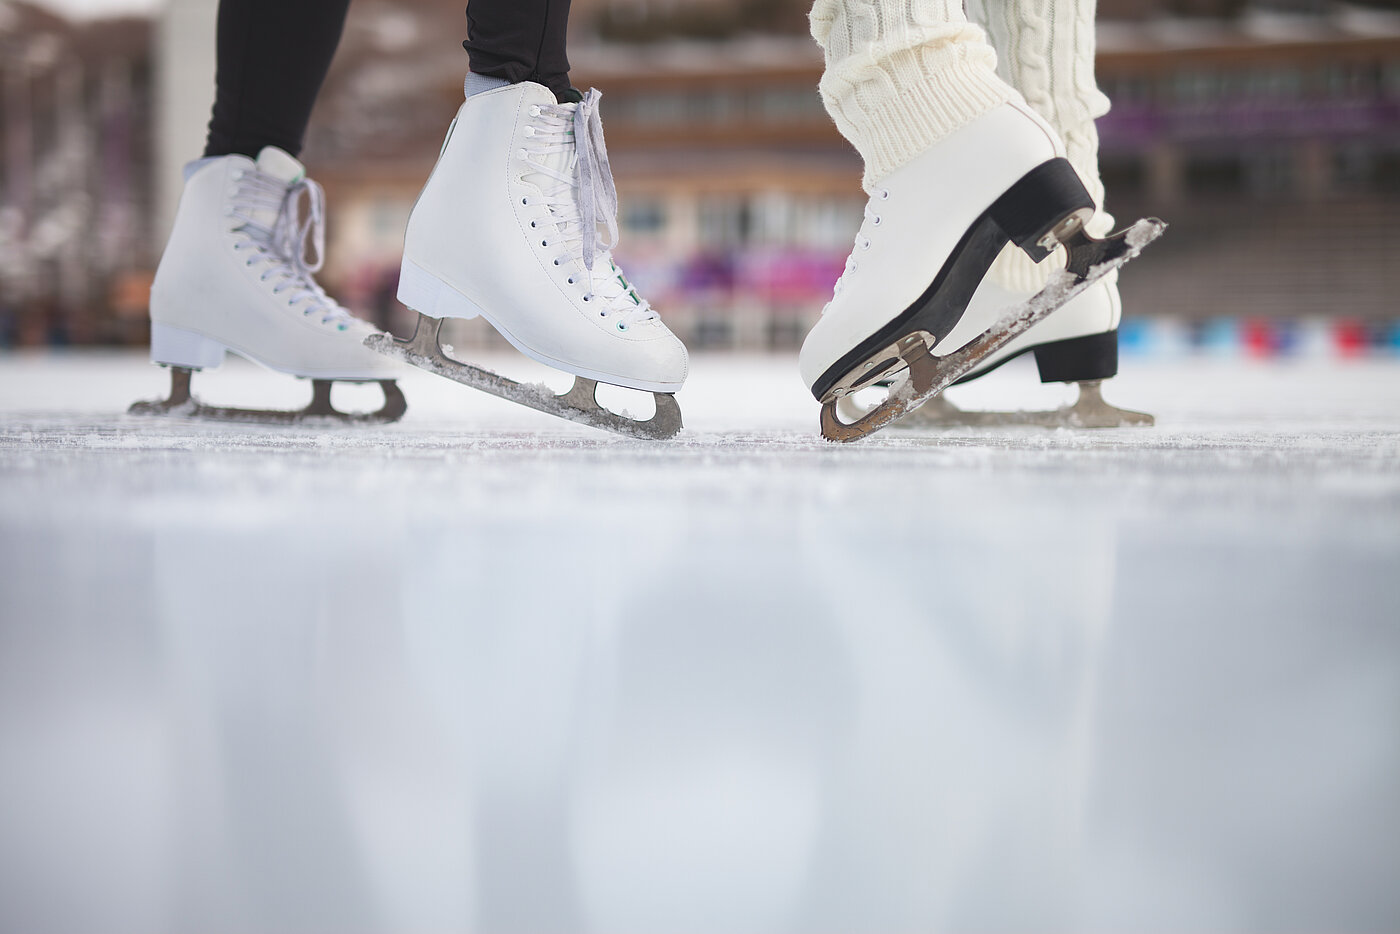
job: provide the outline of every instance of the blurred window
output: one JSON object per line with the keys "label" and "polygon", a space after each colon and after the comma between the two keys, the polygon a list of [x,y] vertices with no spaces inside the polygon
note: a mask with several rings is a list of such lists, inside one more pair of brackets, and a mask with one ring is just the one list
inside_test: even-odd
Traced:
{"label": "blurred window", "polygon": [[767,122],[799,122],[818,117],[824,117],[824,110],[819,96],[815,89],[803,87],[771,88],[756,92],[751,100],[751,118]]}
{"label": "blurred window", "polygon": [[1174,76],[1171,80],[1171,94],[1173,101],[1179,105],[1191,106],[1202,103],[1211,98],[1211,77],[1199,72],[1184,72]]}
{"label": "blurred window", "polygon": [[1266,150],[1252,153],[1244,160],[1246,187],[1252,194],[1268,196],[1287,192],[1292,189],[1298,176],[1295,153],[1289,150]]}
{"label": "blurred window", "polygon": [[632,99],[632,114],[636,122],[658,124],[683,122],[685,111],[685,103],[683,95],[674,93],[642,93]]}
{"label": "blurred window", "polygon": [[767,245],[786,245],[793,242],[795,232],[793,204],[792,199],[785,193],[778,191],[762,193],[751,202],[752,228],[750,240],[755,243]]}
{"label": "blurred window", "polygon": [[733,341],[733,326],[724,309],[706,309],[699,314],[691,339],[687,343],[689,347],[697,349],[716,348],[729,348]]}
{"label": "blurred window", "polygon": [[747,200],[728,198],[713,198],[702,200],[699,210],[699,238],[702,245],[708,248],[728,248],[748,243],[753,230],[753,212]]}
{"label": "blurred window", "polygon": [[1239,191],[1245,174],[1242,157],[1235,155],[1198,155],[1188,159],[1184,169],[1184,176],[1187,189],[1194,194],[1208,194]]}
{"label": "blurred window", "polygon": [[730,92],[711,89],[676,91],[640,92],[622,99],[615,111],[622,118],[648,124],[680,124],[694,122],[717,124],[727,123],[742,113],[743,101]]}
{"label": "blurred window", "polygon": [[1374,167],[1374,175],[1375,185],[1378,190],[1392,194],[1400,193],[1400,152],[1391,151],[1376,153]]}
{"label": "blurred window", "polygon": [[841,249],[848,248],[861,223],[863,206],[859,199],[848,199],[815,198],[802,200],[794,205],[793,229],[793,242],[802,246],[825,249]]}
{"label": "blurred window", "polygon": [[381,197],[374,200],[370,214],[370,226],[372,236],[376,242],[382,242],[395,240],[401,237],[407,219],[405,213],[397,202],[387,197]]}
{"label": "blurred window", "polygon": [[629,198],[622,205],[622,226],[628,233],[645,236],[654,236],[662,232],[666,227],[667,217],[664,203],[655,198]]}
{"label": "blurred window", "polygon": [[1372,183],[1379,180],[1375,175],[1378,162],[1375,151],[1361,143],[1340,146],[1335,152],[1333,158],[1332,176],[1335,184],[1340,188],[1347,189],[1364,190],[1371,187]]}
{"label": "blurred window", "polygon": [[1381,73],[1379,82],[1382,95],[1388,98],[1400,98],[1400,61],[1387,63],[1381,67]]}
{"label": "blurred window", "polygon": [[1105,189],[1116,196],[1124,193],[1141,191],[1145,187],[1146,175],[1146,167],[1144,161],[1140,158],[1119,154],[1101,155],[1100,172]]}

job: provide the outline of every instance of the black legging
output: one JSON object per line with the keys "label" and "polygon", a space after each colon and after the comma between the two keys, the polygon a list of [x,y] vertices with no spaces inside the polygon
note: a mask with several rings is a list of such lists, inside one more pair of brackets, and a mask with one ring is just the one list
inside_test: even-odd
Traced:
{"label": "black legging", "polygon": [[[309,117],[340,38],[350,0],[221,0],[218,13],[216,95],[205,151],[206,157],[238,153],[254,157],[266,145],[275,145],[295,156],[300,153]],[[467,10],[468,38],[464,43],[472,72],[513,82],[532,81],[545,85],[562,101],[570,96],[566,36],[570,0],[470,0]]]}

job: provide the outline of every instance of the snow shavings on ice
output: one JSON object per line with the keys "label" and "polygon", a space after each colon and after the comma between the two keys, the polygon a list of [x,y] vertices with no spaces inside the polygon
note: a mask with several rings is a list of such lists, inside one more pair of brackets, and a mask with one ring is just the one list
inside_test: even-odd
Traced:
{"label": "snow shavings on ice", "polygon": [[[820,440],[816,409],[787,357],[700,357],[680,400],[687,427],[669,443],[633,440],[535,413],[420,372],[408,372],[402,382],[410,407],[402,423],[378,427],[260,427],[123,415],[129,401],[161,395],[165,374],[132,354],[0,357],[0,466],[9,478],[0,502],[11,518],[44,514],[52,506],[31,498],[36,488],[61,491],[63,502],[92,502],[117,511],[132,505],[131,490],[200,484],[198,468],[217,473],[235,468],[243,479],[271,471],[286,481],[276,489],[252,486],[295,511],[309,504],[333,502],[346,521],[364,520],[366,536],[386,507],[427,515],[456,503],[476,509],[478,490],[492,489],[491,503],[509,511],[513,498],[587,488],[566,513],[606,516],[612,525],[644,523],[650,509],[685,513],[716,498],[739,511],[734,518],[780,524],[792,514],[769,508],[773,501],[817,501],[836,489],[856,516],[869,500],[884,498],[917,516],[979,507],[953,488],[973,486],[999,509],[1009,488],[1032,500],[1051,497],[1073,472],[1075,493],[1122,497],[1125,484],[1177,490],[1178,504],[1189,510],[1204,490],[1235,490],[1246,498],[1290,486],[1288,510],[1350,490],[1394,490],[1400,482],[1400,368],[1386,364],[1256,364],[1219,361],[1125,362],[1125,373],[1104,386],[1109,401],[1158,415],[1157,428],[1083,431],[1026,428],[884,431],[849,450]],[[308,385],[235,362],[216,372],[196,374],[193,391],[210,403],[284,408],[304,404]],[[951,401],[968,408],[1030,409],[1055,406],[1073,396],[1071,387],[1039,385],[1030,366],[1013,363],[988,379],[948,391]],[[486,360],[553,393],[570,379],[515,358]],[[334,391],[341,408],[372,408],[377,402],[377,387],[341,386]],[[326,476],[353,479],[356,489],[381,492],[372,503],[350,502],[320,484]],[[1157,497],[1137,504],[1151,509],[1164,502]],[[227,492],[214,486],[205,494],[216,499]],[[19,464],[48,464],[36,473]]]}

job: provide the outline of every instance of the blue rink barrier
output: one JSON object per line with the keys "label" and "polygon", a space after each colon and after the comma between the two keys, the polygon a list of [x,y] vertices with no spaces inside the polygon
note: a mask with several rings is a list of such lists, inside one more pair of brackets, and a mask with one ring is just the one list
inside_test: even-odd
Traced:
{"label": "blue rink barrier", "polygon": [[1119,326],[1119,351],[1126,356],[1172,359],[1191,356],[1224,358],[1365,360],[1386,359],[1400,360],[1400,321],[1364,321],[1357,319],[1302,319],[1247,317],[1222,317],[1193,320],[1165,317],[1129,317],[1124,317]]}

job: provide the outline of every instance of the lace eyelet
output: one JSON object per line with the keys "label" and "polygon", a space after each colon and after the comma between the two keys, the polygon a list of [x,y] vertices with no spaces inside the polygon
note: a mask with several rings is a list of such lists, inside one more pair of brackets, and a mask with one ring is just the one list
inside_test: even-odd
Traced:
{"label": "lace eyelet", "polygon": [[536,229],[538,225],[537,226],[537,222],[532,220],[529,225],[532,229]]}
{"label": "lace eyelet", "polygon": [[592,295],[584,295],[581,299],[586,303],[591,302]]}
{"label": "lace eyelet", "polygon": [[880,226],[882,222],[882,218],[878,215],[874,215],[872,220],[873,222],[873,226]]}
{"label": "lace eyelet", "polygon": [[891,197],[889,190],[885,189],[881,189],[879,192],[879,196],[881,200],[887,200]]}
{"label": "lace eyelet", "polygon": [[557,267],[561,265],[559,261],[560,260],[555,259],[552,264]]}
{"label": "lace eyelet", "polygon": [[620,332],[624,332],[628,330],[628,326],[623,321],[619,320],[616,325],[616,329]]}
{"label": "lace eyelet", "polygon": [[607,317],[607,312],[606,310],[602,310],[599,312],[599,316],[605,318]]}
{"label": "lace eyelet", "polygon": [[529,205],[529,201],[528,197],[522,197],[521,202],[522,205],[527,206]]}
{"label": "lace eyelet", "polygon": [[872,244],[871,240],[867,238],[862,242],[861,247],[864,250],[869,250]]}
{"label": "lace eyelet", "polygon": [[542,240],[540,245],[543,247],[547,248],[549,245],[549,241],[547,240]]}
{"label": "lace eyelet", "polygon": [[575,284],[575,280],[574,277],[570,276],[567,280],[567,284],[571,285]]}

